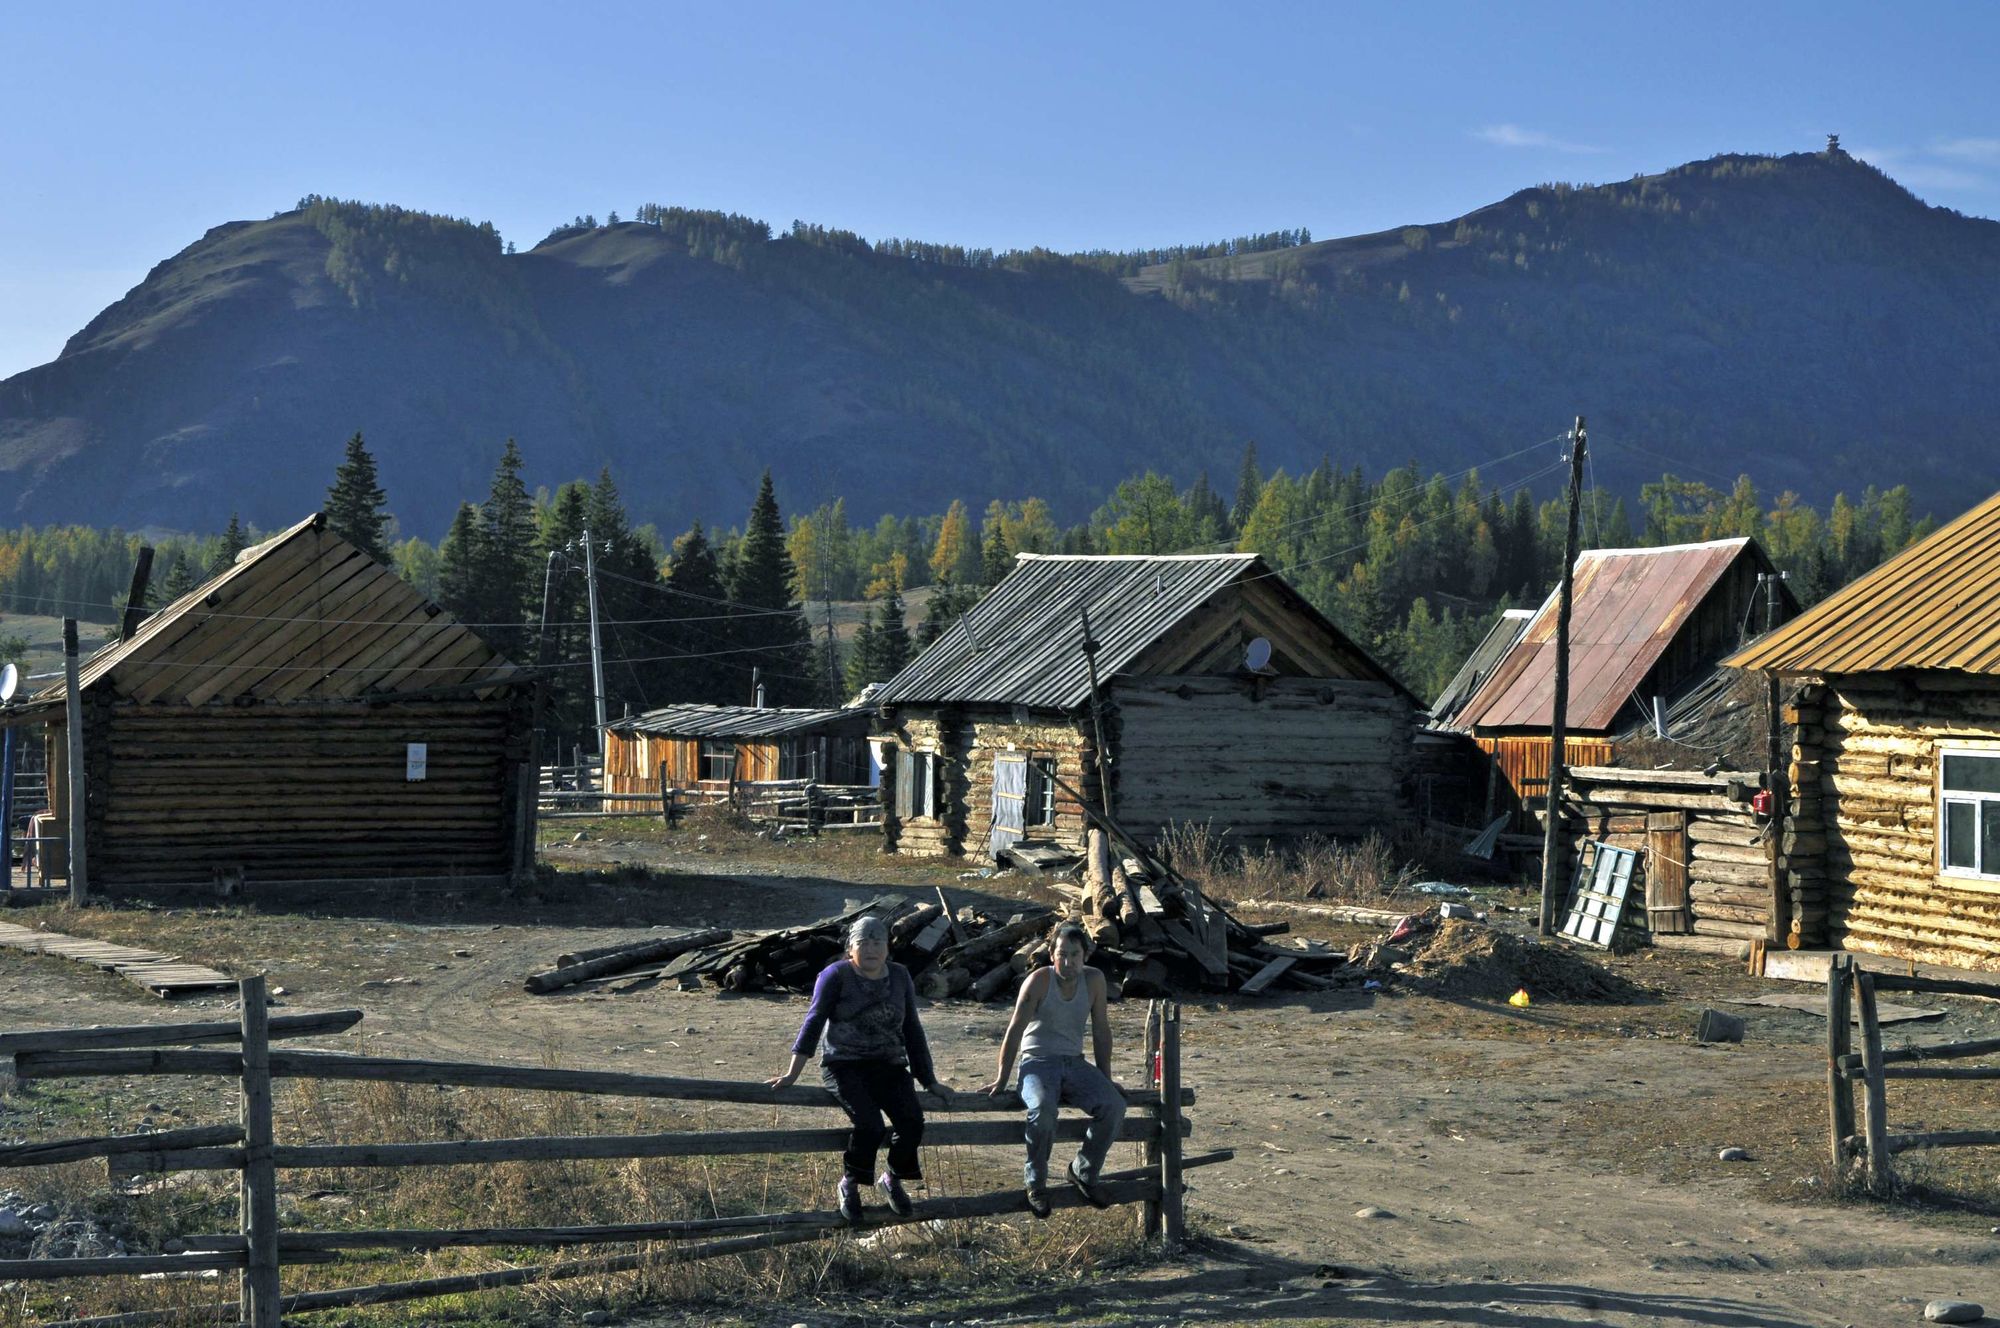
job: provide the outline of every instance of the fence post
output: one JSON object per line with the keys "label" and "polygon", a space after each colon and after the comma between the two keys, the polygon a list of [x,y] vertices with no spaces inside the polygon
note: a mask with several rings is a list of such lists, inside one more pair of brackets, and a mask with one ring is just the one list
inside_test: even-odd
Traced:
{"label": "fence post", "polygon": [[[1146,1086],[1156,1089],[1161,1085],[1160,1057],[1163,1002],[1157,998],[1149,1002],[1145,1025],[1143,1075]],[[1144,1108],[1153,1119],[1154,1130],[1141,1145],[1143,1164],[1148,1171],[1157,1175],[1161,1161],[1160,1133],[1162,1126],[1162,1112],[1158,1106]],[[1141,1237],[1147,1241],[1156,1238],[1161,1234],[1162,1208],[1159,1198],[1145,1199],[1141,1212]]]}
{"label": "fence post", "polygon": [[1171,1256],[1180,1254],[1185,1237],[1182,1147],[1180,1004],[1170,1000],[1164,1006],[1161,1030],[1161,1178],[1163,1218],[1163,1252]]}
{"label": "fence post", "polygon": [[1872,974],[1857,970],[1854,980],[1858,996],[1862,1043],[1866,1148],[1866,1182],[1871,1194],[1886,1196],[1891,1188],[1892,1177],[1887,1145],[1885,1080],[1880,1029]]}
{"label": "fence post", "polygon": [[1834,953],[1829,960],[1827,994],[1827,1039],[1830,1140],[1833,1183],[1839,1189],[1846,1189],[1852,1160],[1846,1141],[1856,1133],[1853,1086],[1841,1062],[1850,1050],[1850,962],[1847,956]]}
{"label": "fence post", "polygon": [[273,1107],[269,1057],[269,1029],[265,976],[245,977],[239,985],[241,1008],[241,1122],[244,1134],[244,1161],[240,1189],[240,1229],[248,1252],[241,1282],[240,1318],[250,1328],[276,1328],[280,1321],[280,1270],[277,1237],[277,1188],[274,1161]]}

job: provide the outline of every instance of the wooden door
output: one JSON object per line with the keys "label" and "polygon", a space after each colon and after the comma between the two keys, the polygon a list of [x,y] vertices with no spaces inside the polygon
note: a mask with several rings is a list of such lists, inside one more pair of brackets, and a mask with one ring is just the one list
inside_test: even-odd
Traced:
{"label": "wooden door", "polygon": [[1647,824],[1646,883],[1647,918],[1649,929],[1656,934],[1683,934],[1690,930],[1688,895],[1686,812],[1650,813]]}

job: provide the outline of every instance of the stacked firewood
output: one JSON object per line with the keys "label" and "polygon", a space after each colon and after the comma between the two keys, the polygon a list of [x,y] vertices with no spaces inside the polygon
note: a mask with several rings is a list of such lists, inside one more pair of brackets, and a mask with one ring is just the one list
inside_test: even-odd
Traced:
{"label": "stacked firewood", "polygon": [[1345,972],[1346,955],[1323,945],[1273,943],[1287,923],[1245,925],[1184,880],[1156,864],[1115,856],[1105,836],[1093,833],[1081,886],[1057,880],[1049,883],[1066,901],[1060,909],[1032,903],[1004,907],[954,906],[940,888],[935,904],[890,895],[805,926],[769,931],[708,930],[562,956],[553,968],[528,976],[527,990],[542,993],[591,983],[623,990],[667,981],[691,990],[706,984],[732,991],[777,990],[809,993],[819,972],[843,953],[849,924],[865,913],[877,914],[889,924],[891,958],[907,967],[927,999],[1009,1000],[1027,973],[1049,961],[1048,937],[1058,920],[1076,920],[1093,940],[1092,963],[1104,971],[1122,996],[1146,997],[1199,988],[1257,993],[1276,986],[1323,990],[1364,975]]}

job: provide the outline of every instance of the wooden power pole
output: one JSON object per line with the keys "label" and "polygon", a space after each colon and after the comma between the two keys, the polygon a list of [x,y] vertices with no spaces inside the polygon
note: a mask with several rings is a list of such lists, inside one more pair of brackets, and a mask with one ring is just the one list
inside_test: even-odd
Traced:
{"label": "wooden power pole", "polygon": [[1575,563],[1578,555],[1580,493],[1586,447],[1585,418],[1578,415],[1572,433],[1565,544],[1559,586],[1554,689],[1548,771],[1540,919],[1540,935],[1555,935],[1557,911],[1562,903],[1566,867],[1561,824],[1561,800],[1566,767],[1566,741],[1570,634]]}

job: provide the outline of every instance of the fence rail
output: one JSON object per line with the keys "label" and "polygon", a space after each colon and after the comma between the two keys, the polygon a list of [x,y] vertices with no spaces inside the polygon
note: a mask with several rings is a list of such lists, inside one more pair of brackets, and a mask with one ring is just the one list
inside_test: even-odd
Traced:
{"label": "fence rail", "polygon": [[[1891,1159],[1898,1153],[1921,1149],[2000,1146],[2000,1130],[1959,1130],[1890,1134],[1887,1128],[1887,1082],[1891,1080],[1971,1081],[2000,1079],[2000,1065],[1932,1065],[1923,1062],[1964,1060],[2000,1054],[2000,1039],[1981,1039],[1884,1050],[1877,1004],[1877,991],[1902,991],[2000,998],[2000,983],[1862,971],[1847,956],[1835,955],[1828,968],[1828,1070],[1830,1149],[1837,1183],[1846,1184],[1857,1169],[1868,1192],[1884,1196],[1895,1188]],[[1861,1048],[1853,1051],[1850,1024],[1858,1022]],[[1854,1093],[1858,1085],[1861,1098],[1858,1118]]]}
{"label": "fence rail", "polygon": [[[579,1135],[351,1145],[277,1143],[272,1132],[272,1085],[280,1077],[502,1088],[690,1101],[838,1108],[825,1090],[623,1073],[271,1050],[272,1038],[339,1031],[359,1021],[357,1010],[270,1017],[262,977],[241,982],[242,1014],[238,1022],[21,1032],[0,1035],[0,1054],[11,1054],[19,1080],[166,1074],[235,1078],[240,1123],[0,1146],[0,1167],[22,1167],[103,1157],[113,1178],[169,1170],[234,1170],[242,1175],[239,1231],[182,1237],[160,1255],[0,1260],[0,1278],[16,1280],[239,1271],[239,1304],[194,1310],[144,1311],[73,1322],[107,1328],[153,1322],[176,1315],[234,1312],[250,1328],[270,1328],[283,1314],[438,1296],[775,1248],[855,1229],[1002,1215],[1027,1210],[1020,1190],[925,1201],[908,1218],[877,1210],[855,1225],[824,1211],[582,1226],[330,1231],[284,1230],[278,1220],[278,1172],[289,1169],[477,1165],[514,1161],[705,1157],[838,1151],[847,1139],[844,1128],[675,1131],[640,1135]],[[1144,1167],[1104,1175],[1103,1194],[1114,1204],[1142,1204],[1142,1231],[1172,1253],[1184,1241],[1184,1171],[1231,1159],[1228,1149],[1184,1157],[1193,1092],[1181,1083],[1179,1004],[1156,1000],[1148,1011],[1147,1059],[1159,1086],[1124,1091],[1133,1108],[1116,1138],[1143,1144]],[[534,1245],[556,1247],[645,1241],[668,1243],[661,1250],[490,1272],[281,1295],[282,1265],[336,1262],[344,1252]],[[949,1119],[926,1128],[927,1145],[1021,1145],[1019,1121]],[[958,1115],[1020,1112],[1020,1097],[955,1094],[931,1110]],[[238,1040],[237,1050],[187,1050],[159,1044]],[[1058,1139],[1081,1139],[1087,1122],[1075,1117],[1058,1122]],[[1076,1207],[1084,1196],[1052,1189],[1048,1197],[1056,1207]]]}

